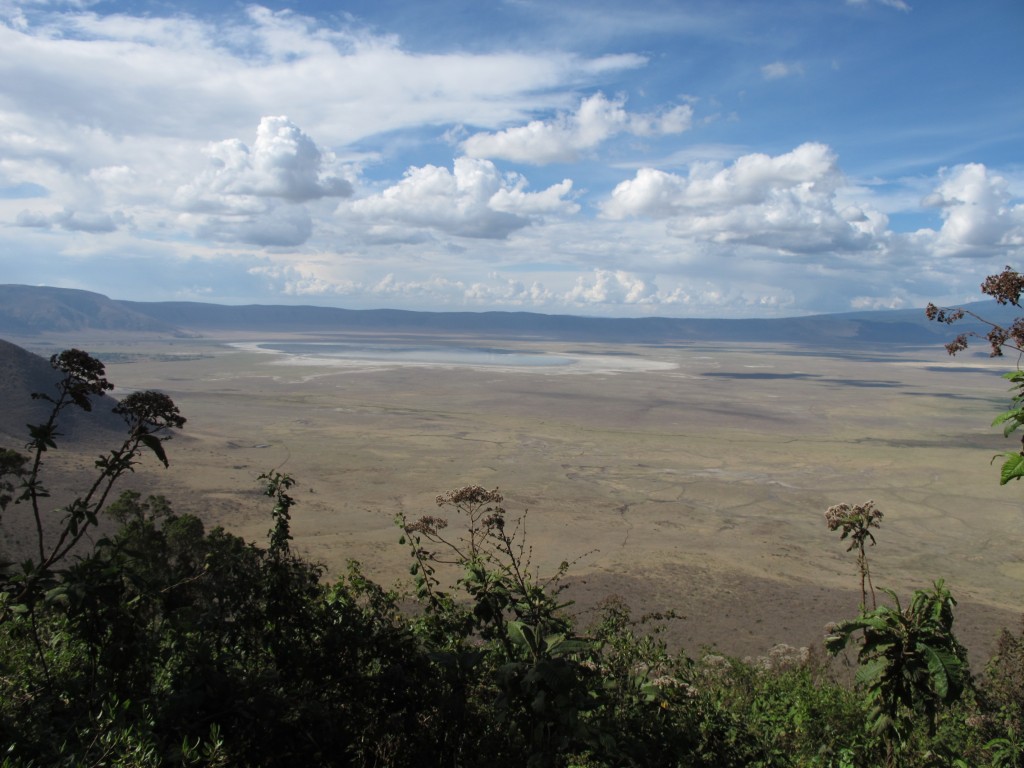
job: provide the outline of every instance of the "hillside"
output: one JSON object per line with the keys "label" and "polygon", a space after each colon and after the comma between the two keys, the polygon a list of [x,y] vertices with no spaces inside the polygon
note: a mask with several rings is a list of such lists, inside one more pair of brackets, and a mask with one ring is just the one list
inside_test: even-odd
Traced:
{"label": "hillside", "polygon": [[[50,403],[30,398],[33,392],[56,394],[54,387],[61,377],[50,365],[48,360],[0,339],[0,400],[4,405],[0,412],[0,446],[20,449],[27,439],[26,424],[43,422],[50,411]],[[86,442],[101,441],[105,444],[111,441],[111,437],[123,433],[124,422],[110,411],[118,402],[108,394],[99,402],[95,402],[94,414],[84,414],[76,408],[70,408],[60,420],[60,430],[66,439]]]}
{"label": "hillside", "polygon": [[66,332],[86,329],[172,333],[174,329],[154,318],[134,311],[120,302],[114,301],[103,295],[86,291],[60,288],[13,285],[0,285],[0,333],[25,335],[43,332]]}
{"label": "hillside", "polygon": [[[485,334],[501,338],[655,344],[706,341],[796,343],[817,346],[888,343],[920,345],[945,342],[951,334],[947,327],[927,322],[922,309],[851,313],[770,319],[602,318],[520,312],[419,312],[387,309],[359,310],[312,306],[270,305],[233,306],[195,302],[142,302],[111,299],[100,294],[80,290],[0,284],[0,333],[15,336],[83,331],[143,332],[164,335],[200,335],[228,331],[267,332],[380,332],[435,335]],[[986,316],[1003,323],[1013,316],[1012,310],[985,301],[972,306]],[[982,326],[965,321],[957,331],[983,330]]]}

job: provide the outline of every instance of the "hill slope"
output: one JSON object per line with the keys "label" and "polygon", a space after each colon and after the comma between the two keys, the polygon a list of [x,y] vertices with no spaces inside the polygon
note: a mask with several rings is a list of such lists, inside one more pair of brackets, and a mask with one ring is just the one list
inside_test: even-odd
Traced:
{"label": "hill slope", "polygon": [[130,308],[101,294],[81,290],[6,284],[0,286],[0,333],[27,335],[40,332],[63,332],[87,329],[173,333],[173,328],[152,317],[135,312]]}
{"label": "hill slope", "polygon": [[[42,400],[32,399],[31,394],[37,392],[56,395],[55,386],[62,376],[50,366],[49,360],[0,339],[0,401],[5,405],[0,411],[0,446],[21,450],[27,440],[26,425],[45,422],[52,405]],[[124,432],[124,421],[110,411],[117,403],[116,399],[108,395],[101,398],[93,398],[94,408],[90,414],[73,407],[65,411],[59,422],[59,430],[66,440],[89,443],[96,442],[110,443]]]}
{"label": "hill slope", "polygon": [[[807,344],[816,346],[889,343],[904,344],[942,343],[954,334],[947,327],[927,321],[921,309],[822,315],[802,317],[765,319],[601,318],[521,312],[419,312],[387,309],[359,310],[311,306],[271,305],[233,306],[194,302],[145,302],[114,300],[100,294],[60,288],[0,285],[0,334],[27,335],[48,332],[105,331],[202,334],[227,331],[264,332],[381,332],[438,335],[483,334],[507,338],[656,344],[695,341],[733,341]],[[970,306],[998,322],[1009,322],[1014,310],[984,301]],[[988,330],[979,324],[966,321],[957,330]]]}

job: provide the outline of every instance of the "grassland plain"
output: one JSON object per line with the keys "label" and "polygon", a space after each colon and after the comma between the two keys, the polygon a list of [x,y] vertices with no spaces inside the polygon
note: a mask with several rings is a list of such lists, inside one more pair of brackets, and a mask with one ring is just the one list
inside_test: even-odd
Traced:
{"label": "grassland plain", "polygon": [[[998,628],[1017,625],[1024,595],[1024,523],[1018,487],[1000,487],[991,455],[1015,447],[988,424],[1007,401],[1001,374],[1009,363],[977,356],[949,359],[942,348],[830,349],[775,345],[682,343],[655,347],[517,342],[497,339],[400,339],[403,345],[448,343],[571,356],[577,365],[517,368],[285,357],[252,347],[272,337],[227,336],[175,341],[106,335],[89,338],[11,339],[43,355],[72,344],[104,358],[117,393],[152,387],[170,394],[190,421],[169,448],[171,469],[148,468],[132,480],[140,489],[169,496],[177,507],[257,541],[269,528],[268,504],[258,494],[256,476],[272,467],[296,476],[295,547],[337,573],[351,557],[384,584],[404,578],[409,562],[392,521],[399,511],[413,518],[435,512],[434,495],[468,483],[502,488],[510,513],[526,511],[534,565],[543,573],[579,556],[569,576],[583,622],[589,607],[615,593],[641,611],[673,609],[687,618],[672,624],[672,637],[693,654],[706,644],[735,655],[759,655],[775,643],[820,646],[825,623],[854,615],[860,598],[854,557],[825,525],[823,513],[830,504],[874,499],[886,515],[875,547],[868,552],[876,582],[904,595],[943,576],[960,602],[957,627],[977,663],[989,656]],[[397,339],[292,335],[276,341],[393,342]]]}

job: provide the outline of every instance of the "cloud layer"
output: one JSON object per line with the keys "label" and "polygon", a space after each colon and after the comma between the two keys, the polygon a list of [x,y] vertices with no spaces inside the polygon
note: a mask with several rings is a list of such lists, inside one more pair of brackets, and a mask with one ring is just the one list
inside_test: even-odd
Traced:
{"label": "cloud layer", "polygon": [[[999,110],[950,105],[965,125],[933,117],[940,99],[903,106],[929,83],[915,70],[921,51],[902,53],[908,24],[921,23],[928,39],[952,27],[944,11],[919,9],[899,0],[858,0],[796,18],[778,40],[764,34],[774,11],[751,7],[725,14],[698,3],[605,10],[601,24],[580,24],[591,9],[571,1],[545,14],[525,3],[502,9],[522,26],[498,31],[482,6],[471,19],[447,18],[462,37],[393,32],[386,17],[365,22],[341,14],[318,18],[260,7],[218,8],[216,15],[136,15],[129,6],[13,4],[0,4],[0,223],[5,281],[68,285],[141,298],[194,298],[265,302],[309,297],[350,306],[510,309],[597,314],[767,315],[907,306],[975,298],[981,277],[1024,256],[1024,172],[1019,160],[999,150],[1014,134],[1003,86],[970,72],[976,87],[950,100],[992,93]],[[850,38],[849,31],[886,36],[894,57],[883,71]],[[889,90],[905,74],[914,91]],[[846,33],[830,33],[840,13]]]}

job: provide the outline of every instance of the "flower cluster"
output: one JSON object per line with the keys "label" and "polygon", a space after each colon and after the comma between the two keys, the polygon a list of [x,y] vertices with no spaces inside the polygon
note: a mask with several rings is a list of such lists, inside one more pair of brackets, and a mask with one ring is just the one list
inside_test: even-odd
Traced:
{"label": "flower cluster", "polygon": [[501,503],[503,498],[497,489],[489,491],[480,486],[468,486],[451,490],[436,497],[437,506],[454,505],[463,505],[475,507],[485,504],[496,503]]}
{"label": "flower cluster", "polygon": [[1024,276],[1013,270],[1010,266],[1006,266],[1002,272],[996,275],[989,275],[981,285],[981,291],[987,295],[992,296],[1001,305],[1011,304],[1020,308],[1020,300],[1021,294],[1024,290]]}
{"label": "flower cluster", "polygon": [[439,530],[446,528],[448,524],[447,519],[428,515],[422,517],[417,521],[404,526],[406,533],[422,533],[428,536],[436,536]]}
{"label": "flower cluster", "polygon": [[[954,355],[968,348],[970,338],[984,338],[990,346],[990,357],[1002,357],[1004,346],[1024,352],[1024,318],[1017,318],[1008,327],[991,322],[969,310],[961,308],[942,308],[930,303],[926,307],[926,316],[929,320],[951,325],[969,316],[991,328],[985,335],[974,331],[960,334],[945,346],[948,353]],[[1024,276],[1007,265],[1001,273],[988,276],[981,286],[981,291],[992,297],[1000,304],[1021,307],[1021,295],[1024,291]]]}
{"label": "flower cluster", "polygon": [[861,544],[868,538],[874,546],[875,540],[869,529],[879,527],[883,514],[879,509],[875,508],[873,499],[861,505],[840,504],[829,507],[825,514],[825,518],[829,529],[833,531],[842,529],[841,540],[849,537],[853,539],[848,551]]}

